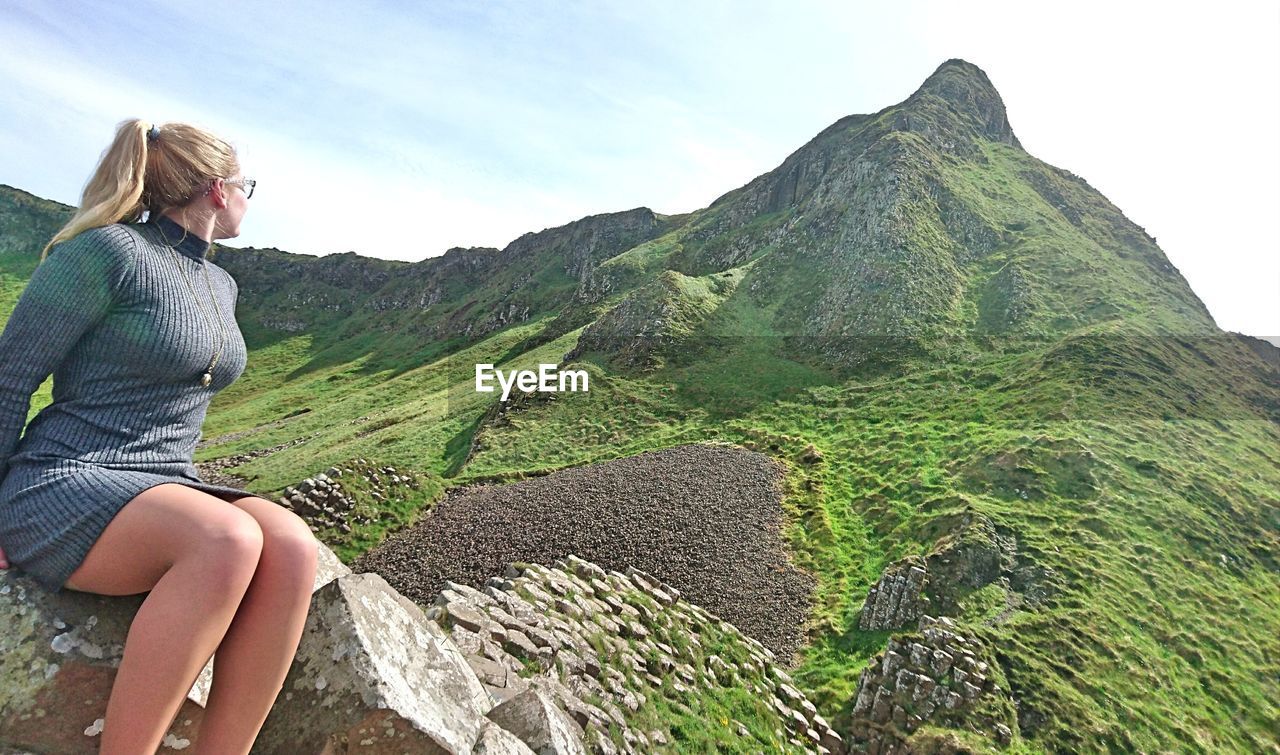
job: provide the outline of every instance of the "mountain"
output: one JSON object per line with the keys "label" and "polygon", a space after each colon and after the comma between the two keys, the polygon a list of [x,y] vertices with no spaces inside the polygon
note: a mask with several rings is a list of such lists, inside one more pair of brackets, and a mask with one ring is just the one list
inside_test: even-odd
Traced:
{"label": "mountain", "polygon": [[[369,501],[351,533],[327,526],[319,533],[346,561],[391,544],[454,488],[515,480],[700,441],[726,442],[768,454],[786,467],[784,537],[794,563],[814,578],[804,645],[790,673],[833,725],[855,743],[943,751],[947,741],[978,751],[1264,751],[1276,748],[1280,603],[1280,348],[1221,328],[1153,239],[1083,179],[1023,151],[999,94],[978,66],[953,58],[897,105],[837,120],[771,170],[690,214],[667,216],[642,208],[596,215],[518,238],[503,249],[457,248],[412,264],[341,254],[317,258],[273,249],[219,248],[216,258],[240,283],[239,319],[251,351],[246,374],[214,400],[197,457],[270,498],[329,466],[357,457],[412,470],[424,481],[420,498]],[[44,243],[71,210],[4,186],[0,191],[0,298],[11,308]],[[590,374],[586,393],[518,393],[510,402],[473,390],[477,363],[512,369],[554,363]],[[947,671],[964,646],[996,687],[965,698],[964,677]],[[943,673],[924,673],[915,655],[945,658]],[[700,591],[676,574],[655,575],[691,595]],[[940,686],[956,706],[925,704]]]}

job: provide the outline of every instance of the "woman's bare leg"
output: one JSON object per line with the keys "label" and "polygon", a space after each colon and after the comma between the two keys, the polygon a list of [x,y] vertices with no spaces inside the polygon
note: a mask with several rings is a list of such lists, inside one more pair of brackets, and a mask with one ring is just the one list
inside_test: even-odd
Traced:
{"label": "woman's bare leg", "polygon": [[268,500],[254,497],[235,500],[234,505],[256,518],[265,539],[256,572],[232,623],[214,655],[214,677],[196,742],[196,755],[225,755],[249,752],[277,697],[294,658],[308,614],[317,567],[318,544],[308,526],[296,514]]}
{"label": "woman's bare leg", "polygon": [[107,708],[99,752],[103,755],[133,755],[156,752],[197,677],[227,631],[257,568],[264,537],[255,520],[213,496],[172,482],[147,489],[119,511],[66,584],[69,589],[107,595],[130,595],[150,591],[131,623]]}

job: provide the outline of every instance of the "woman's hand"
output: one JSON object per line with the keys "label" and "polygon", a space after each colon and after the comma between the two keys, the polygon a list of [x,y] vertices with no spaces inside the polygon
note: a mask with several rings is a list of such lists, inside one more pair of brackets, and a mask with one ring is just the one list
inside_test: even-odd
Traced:
{"label": "woman's hand", "polygon": [[0,569],[8,569],[9,565],[6,557],[4,553],[3,548],[0,548]]}

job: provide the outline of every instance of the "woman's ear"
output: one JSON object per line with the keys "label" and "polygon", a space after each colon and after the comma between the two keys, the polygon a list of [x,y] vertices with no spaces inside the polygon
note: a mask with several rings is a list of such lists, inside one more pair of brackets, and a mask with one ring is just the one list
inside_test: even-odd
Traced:
{"label": "woman's ear", "polygon": [[214,205],[218,210],[227,207],[226,190],[222,179],[214,179],[211,184],[209,190],[206,192],[210,197]]}

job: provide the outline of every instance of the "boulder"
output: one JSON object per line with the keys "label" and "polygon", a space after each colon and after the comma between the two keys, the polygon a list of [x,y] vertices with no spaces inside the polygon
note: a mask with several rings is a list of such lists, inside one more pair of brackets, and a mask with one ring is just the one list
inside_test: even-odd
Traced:
{"label": "boulder", "polygon": [[557,707],[553,700],[542,691],[532,687],[490,710],[487,718],[504,729],[514,734],[538,755],[587,755],[582,741],[582,730],[571,718]]}
{"label": "boulder", "polygon": [[420,607],[393,590],[379,574],[367,573],[340,577],[315,593],[300,646],[276,702],[255,743],[252,752],[291,755],[349,752],[470,753],[479,739],[484,716],[491,706],[489,696],[461,653],[436,622],[428,620]]}
{"label": "boulder", "polygon": [[493,723],[487,722],[482,726],[479,738],[473,750],[473,755],[534,755],[534,751],[516,736]]}
{"label": "boulder", "polygon": [[[49,754],[96,752],[116,669],[121,662],[127,631],[148,593],[129,596],[105,596],[69,590],[51,593],[17,569],[0,570],[0,671],[0,748],[27,749]],[[165,737],[166,749],[183,749],[193,741],[212,679],[212,658],[193,686]],[[328,548],[321,544],[316,588],[350,571]]]}

